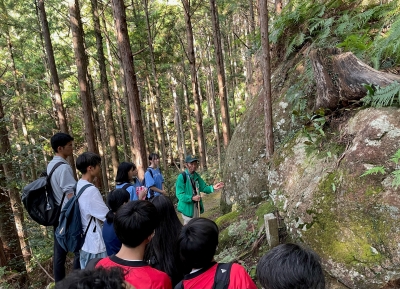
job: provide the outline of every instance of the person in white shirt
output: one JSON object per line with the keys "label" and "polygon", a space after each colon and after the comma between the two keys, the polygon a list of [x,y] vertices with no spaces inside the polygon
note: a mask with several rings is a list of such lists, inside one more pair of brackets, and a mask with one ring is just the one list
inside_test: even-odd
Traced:
{"label": "person in white shirt", "polygon": [[[82,225],[82,229],[85,233],[87,227],[89,226],[84,243],[80,252],[80,261],[81,269],[84,269],[90,259],[106,257],[107,256],[106,249],[102,234],[102,224],[105,220],[109,210],[104,202],[99,190],[94,185],[87,187],[78,200],[80,209]],[[76,167],[82,174],[82,178],[78,181],[76,191],[79,192],[82,187],[88,184],[92,184],[95,178],[100,175],[100,167],[101,159],[99,155],[91,152],[85,152],[78,157],[76,163]]]}

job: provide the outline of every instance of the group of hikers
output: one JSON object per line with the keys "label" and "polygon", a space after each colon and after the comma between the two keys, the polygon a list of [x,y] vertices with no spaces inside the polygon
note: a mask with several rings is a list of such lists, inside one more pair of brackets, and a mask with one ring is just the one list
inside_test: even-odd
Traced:
{"label": "group of hikers", "polygon": [[[73,269],[78,269],[66,276],[65,265],[68,250],[61,246],[54,233],[54,244],[53,265],[56,288],[66,289],[79,288],[149,288],[194,288],[221,288],[252,289],[257,287],[243,266],[236,263],[215,263],[214,258],[218,245],[219,230],[215,222],[199,216],[204,210],[200,192],[208,194],[224,187],[223,181],[209,186],[196,171],[198,167],[198,158],[189,155],[185,159],[186,169],[177,178],[176,183],[177,211],[182,214],[183,226],[177,215],[173,204],[167,195],[164,185],[164,178],[159,168],[159,155],[155,153],[149,155],[149,164],[143,181],[139,181],[137,167],[131,162],[123,162],[119,165],[116,178],[116,189],[108,193],[106,203],[93,182],[100,174],[101,157],[89,151],[79,155],[76,161],[76,167],[82,177],[76,182],[72,169],[66,159],[73,154],[73,137],[64,133],[57,133],[51,139],[51,145],[55,153],[53,160],[46,166],[48,175],[59,162],[64,164],[57,166],[50,179],[56,202],[62,207],[73,197],[77,195],[84,238],[83,246],[74,252]],[[324,289],[325,285],[323,272],[317,254],[296,244],[283,244],[274,248],[261,258],[257,267],[257,277],[262,286],[267,289],[304,288]],[[55,233],[58,224],[54,224]]]}

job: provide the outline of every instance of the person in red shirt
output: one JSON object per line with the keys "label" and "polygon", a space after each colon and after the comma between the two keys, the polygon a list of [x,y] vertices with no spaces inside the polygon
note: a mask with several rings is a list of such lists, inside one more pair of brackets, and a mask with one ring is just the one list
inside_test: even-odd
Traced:
{"label": "person in red shirt", "polygon": [[155,206],[151,203],[147,201],[138,200],[129,202],[120,207],[115,216],[114,221],[114,226],[115,232],[122,245],[120,251],[115,255],[102,259],[96,264],[96,268],[101,267],[107,268],[114,267],[120,267],[124,270],[125,276],[125,280],[131,284],[137,289],[172,289],[171,281],[167,274],[151,267],[143,260],[145,248],[154,235],[154,231],[159,223],[159,217]]}
{"label": "person in red shirt", "polygon": [[[204,289],[212,289],[213,287],[218,263],[214,261],[214,256],[218,243],[219,228],[214,222],[205,218],[194,218],[187,223],[183,228],[178,239],[178,244],[181,258],[185,266],[189,266],[193,269],[190,274],[186,274],[182,282],[174,288],[195,289],[201,288]],[[256,289],[257,287],[247,272],[241,265],[234,263],[230,270],[229,282],[228,289]]]}

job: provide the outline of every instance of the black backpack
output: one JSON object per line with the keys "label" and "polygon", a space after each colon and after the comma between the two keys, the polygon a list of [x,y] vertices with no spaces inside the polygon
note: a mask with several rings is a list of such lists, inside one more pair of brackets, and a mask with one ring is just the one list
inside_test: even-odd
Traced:
{"label": "black backpack", "polygon": [[[214,283],[212,289],[227,289],[229,285],[230,279],[230,273],[232,265],[232,263],[218,263],[216,273],[214,279]],[[173,288],[176,289],[184,289],[183,283],[183,279]]]}
{"label": "black backpack", "polygon": [[64,162],[59,162],[54,165],[48,177],[46,173],[42,173],[41,177],[29,184],[24,187],[21,198],[25,208],[32,219],[41,225],[48,226],[54,225],[58,223],[59,216],[60,212],[60,207],[64,201],[65,193],[63,196],[59,206],[57,205],[51,185],[50,180],[53,173],[60,165],[65,164]]}

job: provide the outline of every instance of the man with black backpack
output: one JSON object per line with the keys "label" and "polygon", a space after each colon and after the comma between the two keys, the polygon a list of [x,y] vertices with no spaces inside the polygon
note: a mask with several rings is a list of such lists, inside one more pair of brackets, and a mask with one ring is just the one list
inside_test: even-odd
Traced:
{"label": "man with black backpack", "polygon": [[[49,175],[55,166],[57,166],[50,179],[50,183],[53,190],[55,200],[61,209],[74,194],[74,190],[76,183],[72,169],[66,159],[73,154],[73,138],[69,134],[61,133],[57,133],[51,137],[51,146],[55,154],[52,160],[47,167],[47,174]],[[58,243],[54,235],[53,264],[53,269],[55,282],[61,281],[65,276],[65,264],[67,253]],[[79,258],[79,252],[76,252],[74,258],[73,269],[80,269]],[[58,225],[57,222],[54,226],[54,233]]]}
{"label": "man with black backpack", "polygon": [[214,257],[218,244],[219,229],[215,222],[205,218],[195,218],[189,221],[187,225],[183,227],[178,239],[177,243],[182,261],[185,267],[192,268],[191,273],[185,275],[184,279],[175,286],[175,289],[195,289],[199,288],[206,289],[256,289],[257,287],[254,283],[249,275],[243,267],[236,263],[218,263],[214,261]]}
{"label": "man with black backpack", "polygon": [[164,178],[159,168],[160,158],[158,154],[156,153],[151,153],[148,158],[150,163],[150,164],[145,173],[145,185],[148,189],[146,199],[150,200],[156,196],[161,195],[161,194],[166,195],[166,192],[164,184]]}

